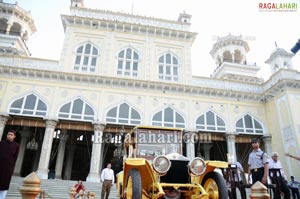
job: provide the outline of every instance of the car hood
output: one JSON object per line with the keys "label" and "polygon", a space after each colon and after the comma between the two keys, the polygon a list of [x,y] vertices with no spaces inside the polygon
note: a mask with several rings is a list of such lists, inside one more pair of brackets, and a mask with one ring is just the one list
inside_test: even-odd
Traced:
{"label": "car hood", "polygon": [[165,156],[171,160],[178,160],[185,161],[189,161],[190,159],[184,156],[177,153],[172,153],[165,155]]}

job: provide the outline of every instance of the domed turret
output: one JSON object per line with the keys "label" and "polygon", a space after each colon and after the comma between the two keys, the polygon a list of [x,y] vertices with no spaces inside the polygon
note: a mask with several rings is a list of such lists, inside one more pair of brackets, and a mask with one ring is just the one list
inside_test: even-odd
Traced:
{"label": "domed turret", "polygon": [[249,49],[248,43],[246,41],[242,40],[242,36],[234,36],[230,34],[227,36],[223,37],[219,37],[217,41],[214,45],[212,51],[211,49],[210,53],[215,60],[217,67],[221,65],[221,64],[225,62],[236,63],[246,63],[246,53],[248,53]]}
{"label": "domed turret", "polygon": [[180,14],[177,21],[179,22],[186,23],[190,23],[191,18],[192,16],[186,13],[185,12],[184,10],[182,14],[181,12]]}
{"label": "domed turret", "polygon": [[36,26],[35,28],[34,22],[29,12],[24,10],[16,4],[11,4],[0,1],[0,54],[9,54],[25,56],[30,56],[30,53],[26,45],[26,42],[31,34],[33,34],[36,30]]}
{"label": "domed turret", "polygon": [[215,78],[237,80],[246,82],[259,83],[263,82],[263,79],[256,77],[258,71],[259,71],[260,67],[256,66],[256,64],[249,64],[247,61],[246,55],[249,51],[249,47],[247,42],[242,39],[242,36],[234,36],[230,34],[224,37],[219,37],[213,47],[210,53],[214,59],[216,64],[216,68],[211,76]]}
{"label": "domed turret", "polygon": [[273,74],[281,68],[292,69],[293,69],[292,61],[291,60],[294,55],[295,54],[289,53],[285,50],[281,48],[276,48],[271,54],[268,60],[265,61],[265,63],[269,64],[271,68],[271,74]]}
{"label": "domed turret", "polygon": [[82,0],[71,0],[71,6],[84,8],[84,1]]}

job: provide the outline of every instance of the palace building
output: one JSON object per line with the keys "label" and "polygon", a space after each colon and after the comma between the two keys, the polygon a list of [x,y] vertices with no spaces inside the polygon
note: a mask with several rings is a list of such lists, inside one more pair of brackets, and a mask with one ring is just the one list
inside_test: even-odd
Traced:
{"label": "palace building", "polygon": [[[0,138],[5,139],[7,131],[11,129],[17,130],[17,141],[20,145],[20,152],[15,166],[14,175],[25,176],[35,170],[41,179],[54,178],[75,180],[80,179],[93,182],[100,182],[99,173],[107,162],[111,162],[116,173],[122,169],[123,155],[122,144],[124,135],[138,125],[154,127],[182,128],[184,134],[199,138],[183,144],[183,154],[189,157],[201,156],[206,159],[227,161],[227,154],[231,155],[247,168],[248,155],[251,149],[251,139],[255,137],[260,138],[262,147],[268,155],[274,151],[278,152],[286,172],[300,177],[297,161],[284,156],[285,151],[299,156],[300,142],[300,73],[294,69],[291,61],[294,55],[284,49],[277,48],[265,59],[271,70],[271,75],[267,81],[257,77],[260,66],[247,62],[247,54],[250,49],[247,42],[240,36],[229,35],[218,38],[212,48],[207,50],[215,61],[215,69],[211,77],[203,77],[193,76],[191,62],[191,47],[198,33],[190,31],[192,15],[181,13],[175,21],[123,13],[85,8],[83,0],[71,0],[70,14],[61,16],[65,35],[60,60],[49,60],[32,57],[26,43],[29,37],[37,31],[32,16],[17,4],[10,4],[0,0]],[[103,138],[101,142],[96,141],[99,137]]]}

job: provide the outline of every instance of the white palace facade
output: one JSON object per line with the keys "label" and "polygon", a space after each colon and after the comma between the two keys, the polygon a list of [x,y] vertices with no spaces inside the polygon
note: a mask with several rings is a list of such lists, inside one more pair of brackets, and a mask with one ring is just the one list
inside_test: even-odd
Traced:
{"label": "white palace facade", "polygon": [[[0,1],[0,138],[5,139],[7,131],[11,129],[17,130],[17,141],[20,145],[20,150],[13,175],[25,176],[34,171],[43,179],[52,178],[94,181],[99,182],[99,172],[107,162],[112,162],[116,173],[122,169],[122,135],[138,125],[183,128],[185,134],[199,135],[206,139],[186,143],[183,149],[184,155],[189,157],[200,156],[207,159],[228,161],[226,154],[231,154],[247,168],[247,161],[251,146],[250,140],[255,137],[261,138],[261,147],[269,154],[277,150],[286,173],[300,178],[299,162],[285,156],[285,152],[300,156],[300,73],[293,69],[291,60],[294,55],[280,48],[274,50],[266,61],[270,66],[272,73],[267,82],[256,76],[261,67],[247,62],[248,44],[241,36],[228,35],[217,39],[210,52],[216,64],[214,73],[209,77],[192,76],[191,47],[198,33],[190,31],[191,14],[181,13],[176,21],[168,20],[109,11],[85,8],[83,0],[71,0],[70,15],[61,15],[65,35],[60,60],[49,60],[32,57],[26,43],[27,39],[37,30],[30,14],[17,4],[11,4]],[[101,135],[110,139],[106,142],[95,142],[95,137]]]}

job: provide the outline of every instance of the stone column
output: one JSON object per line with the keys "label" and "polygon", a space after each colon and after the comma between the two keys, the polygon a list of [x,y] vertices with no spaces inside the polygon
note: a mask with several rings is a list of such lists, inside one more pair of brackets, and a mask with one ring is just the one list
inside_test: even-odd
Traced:
{"label": "stone column", "polygon": [[6,34],[9,35],[11,28],[13,24],[12,22],[8,21],[7,23]]}
{"label": "stone column", "polygon": [[66,166],[64,172],[64,180],[69,180],[71,179],[72,169],[74,154],[75,149],[75,145],[71,145],[67,146],[67,152],[68,150],[67,155]]}
{"label": "stone column", "polygon": [[20,176],[21,175],[21,171],[25,154],[26,146],[31,133],[29,127],[23,127],[23,129],[19,131],[21,136],[21,141],[19,147],[19,153],[15,164],[14,171],[14,175]]}
{"label": "stone column", "polygon": [[32,168],[32,171],[36,171],[38,167],[39,161],[39,159],[41,151],[40,148],[41,150],[41,146],[39,146],[38,149],[35,154],[34,157]]}
{"label": "stone column", "polygon": [[205,160],[210,160],[210,150],[213,146],[214,145],[205,143],[204,145],[203,143],[204,154]]}
{"label": "stone column", "polygon": [[230,51],[232,62],[233,64],[235,61],[234,52],[232,52]]}
{"label": "stone column", "polygon": [[264,144],[265,151],[270,157],[272,153],[272,136],[269,134],[267,134],[262,137]]}
{"label": "stone column", "polygon": [[9,117],[10,116],[0,115],[0,141],[1,141],[3,134],[6,123],[8,121]]}
{"label": "stone column", "polygon": [[191,159],[195,158],[195,146],[194,142],[195,144],[194,136],[195,134],[194,133],[190,131],[191,132],[186,132],[187,136],[186,134],[186,140],[185,138],[186,144],[186,154],[189,159]]}
{"label": "stone column", "polygon": [[90,165],[90,171],[86,180],[88,182],[100,182],[100,173],[101,153],[101,148],[103,140],[102,139],[103,131],[105,127],[105,124],[99,123],[94,123],[94,138],[95,138],[93,143],[91,160]]}
{"label": "stone column", "polygon": [[64,159],[66,144],[67,139],[68,141],[68,137],[67,132],[62,130],[60,136],[59,134],[60,142],[58,148],[58,152],[56,160],[55,173],[55,179],[62,179],[61,174],[62,174],[62,170]]}
{"label": "stone column", "polygon": [[231,161],[236,162],[237,160],[236,149],[235,142],[236,134],[234,133],[226,133],[227,149],[227,153],[231,155],[233,158],[233,160]]}
{"label": "stone column", "polygon": [[57,122],[56,120],[46,120],[46,126],[45,133],[42,146],[41,153],[41,154],[38,167],[37,174],[41,179],[48,179],[48,169],[50,158],[51,153],[52,145],[53,140],[54,132]]}

